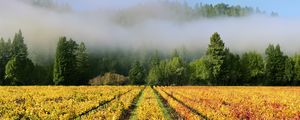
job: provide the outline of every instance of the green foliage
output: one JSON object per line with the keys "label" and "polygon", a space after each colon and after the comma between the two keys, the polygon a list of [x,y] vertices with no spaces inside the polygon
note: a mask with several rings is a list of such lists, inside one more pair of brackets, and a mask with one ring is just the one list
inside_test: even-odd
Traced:
{"label": "green foliage", "polygon": [[6,68],[5,75],[5,79],[9,80],[9,83],[12,85],[31,85],[32,83],[32,76],[30,76],[31,72],[33,71],[34,67],[33,63],[28,59],[21,59],[17,57],[14,57],[7,63]]}
{"label": "green foliage", "polygon": [[[201,17],[211,18],[216,17],[225,16],[234,17],[238,17],[247,16],[253,14],[265,14],[265,12],[260,10],[259,8],[254,9],[254,8],[246,6],[245,7],[238,5],[231,5],[223,3],[219,3],[214,5],[212,4],[205,4],[199,3],[201,4],[196,4],[194,7],[190,6],[187,4],[179,2],[169,1],[170,2],[165,2],[165,5],[169,6],[171,10],[175,11],[176,13],[181,15],[183,14],[185,15],[184,18],[189,19],[193,19]],[[278,17],[278,13],[272,12],[271,15],[277,15]]]}
{"label": "green foliage", "polygon": [[7,63],[5,69],[5,78],[8,82],[9,83],[13,85],[28,85],[32,84],[32,81],[33,75],[29,75],[31,74],[33,69],[34,69],[34,66],[31,60],[27,58],[28,55],[27,48],[26,44],[24,42],[24,38],[22,35],[21,29],[19,32],[15,34],[15,36],[11,45],[11,49],[10,53],[11,57],[9,61]]}
{"label": "green foliage", "polygon": [[240,85],[238,84],[242,82],[240,81],[239,81],[241,77],[240,68],[241,66],[240,59],[239,55],[236,55],[230,52],[228,48],[227,49],[226,47],[224,55],[225,54],[224,60],[221,67],[220,75],[218,84],[221,85]]}
{"label": "green foliage", "polygon": [[8,61],[10,60],[11,56],[11,42],[9,39],[6,43],[3,38],[1,38],[0,43],[0,85],[3,85],[7,84],[5,80],[5,67]]}
{"label": "green foliage", "polygon": [[37,64],[34,67],[34,68],[32,72],[33,76],[32,74],[32,84],[35,85],[53,85],[52,76],[53,75],[52,72],[52,67],[54,66],[45,66],[47,65],[42,66]]}
{"label": "green foliage", "polygon": [[292,59],[294,64],[294,83],[293,81],[292,85],[300,85],[300,55],[299,54],[295,55]]}
{"label": "green foliage", "polygon": [[210,44],[208,46],[206,55],[210,57],[211,59],[211,61],[209,61],[211,65],[212,66],[208,69],[210,70],[212,74],[212,78],[209,79],[211,79],[213,84],[218,84],[219,81],[218,80],[221,70],[221,67],[223,63],[225,56],[224,44],[219,34],[218,33],[214,33],[211,37],[210,40]]}
{"label": "green foliage", "polygon": [[88,59],[88,54],[86,50],[85,44],[82,41],[78,47],[78,49],[76,55],[77,75],[78,80],[76,84],[87,84],[88,82],[88,72],[89,68]]}
{"label": "green foliage", "polygon": [[279,45],[273,46],[275,45],[269,45],[265,52],[267,56],[266,59],[265,72],[267,80],[267,84],[278,85],[279,85],[286,80],[285,79],[284,77],[285,75],[285,65],[287,57],[288,56],[284,56],[282,51],[281,50]]}
{"label": "green foliage", "polygon": [[286,58],[285,62],[284,79],[285,81],[281,83],[287,85],[292,85],[294,81],[293,82],[295,74],[294,70],[295,64],[293,60],[291,59],[293,58]]}
{"label": "green foliage", "polygon": [[11,49],[11,55],[12,57],[16,57],[22,59],[26,59],[28,55],[26,43],[25,45],[24,41],[24,37],[22,35],[21,29],[18,33],[16,33],[12,42]]}
{"label": "green foliage", "polygon": [[140,62],[136,61],[132,66],[129,72],[129,80],[130,80],[132,84],[137,85],[141,85],[145,84],[145,80],[143,79],[145,79],[145,75],[143,66],[141,66]]}
{"label": "green foliage", "polygon": [[53,82],[57,85],[59,84],[68,85],[76,84],[77,80],[76,76],[77,72],[76,55],[78,44],[77,46],[76,42],[71,39],[67,41],[66,38],[67,37],[61,37],[59,40],[56,51],[56,56],[54,64],[53,78]]}
{"label": "green foliage", "polygon": [[[172,0],[163,0],[158,2],[165,8],[163,9],[167,11],[171,14],[168,15],[164,14],[165,13],[149,10],[142,10],[138,13],[133,12],[132,9],[123,9],[118,12],[115,19],[114,19],[116,23],[127,26],[131,26],[137,23],[142,20],[139,16],[142,16],[147,15],[146,17],[157,19],[157,18],[170,20],[180,22],[192,21],[202,19],[207,19],[221,17],[242,17],[249,16],[254,14],[256,15],[260,15],[269,16],[265,13],[267,12],[262,11],[258,8],[255,9],[251,7],[245,6],[235,5],[231,5],[223,3],[213,4],[205,4],[199,3],[194,5],[196,6],[191,6],[191,5],[185,2]],[[137,11],[141,8],[143,9],[144,8],[148,9],[149,8],[149,4],[143,4],[136,6],[138,10]],[[278,14],[274,12],[269,15],[270,16],[274,16],[278,15]],[[150,7],[152,7],[151,4]]]}
{"label": "green foliage", "polygon": [[188,82],[185,75],[186,75],[186,67],[181,57],[176,54],[173,54],[173,58],[167,61],[165,66],[166,70],[165,68],[166,71],[164,72],[166,77],[165,81],[162,82],[166,85],[176,84],[174,85],[183,85],[187,83]]}
{"label": "green foliage", "polygon": [[241,62],[242,76],[244,85],[245,84],[255,84],[262,83],[264,72],[264,63],[263,58],[259,53],[255,52],[247,52],[242,55]]}
{"label": "green foliage", "polygon": [[[239,55],[232,53],[225,46],[219,34],[215,33],[211,36],[209,45],[206,54],[198,59],[187,57],[188,52],[184,51],[183,55],[181,51],[174,50],[173,54],[162,54],[157,51],[153,54],[153,52],[136,52],[120,50],[109,50],[95,54],[89,54],[86,49],[84,43],[78,44],[72,40],[66,40],[66,37],[61,37],[57,45],[57,49],[54,64],[50,63],[46,65],[33,64],[31,60],[27,58],[28,54],[26,44],[25,45],[21,30],[15,36],[12,42],[0,39],[0,84],[13,85],[47,85],[51,84],[72,85],[78,85],[87,84],[87,80],[95,76],[99,76],[92,80],[95,84],[108,84],[112,85],[135,84],[140,85],[144,84],[155,85],[300,85],[300,54],[290,58],[284,55],[279,46],[269,45],[265,52],[266,56],[265,62],[261,54],[254,52],[245,52],[240,59]],[[152,55],[150,59],[147,58],[151,53]],[[126,76],[129,75],[130,83]],[[139,62],[132,63],[134,60]]]}
{"label": "green foliage", "polygon": [[250,7],[242,7],[238,5],[236,6],[231,6],[227,4],[221,3],[215,5],[207,4],[203,5],[201,4],[200,6],[196,6],[197,9],[198,7],[198,14],[199,14],[206,17],[226,16],[236,16],[234,17],[241,16],[246,16],[254,13],[261,14],[263,14],[258,10],[259,11],[254,11],[254,9]]}
{"label": "green foliage", "polygon": [[211,61],[211,57],[209,56],[205,56],[197,60],[193,61],[189,64],[190,81],[189,83],[193,85],[201,85],[210,84],[208,80],[209,80],[210,77],[211,79],[211,74],[212,74],[210,70],[209,69],[211,65],[209,61]]}
{"label": "green foliage", "polygon": [[152,85],[158,85],[159,83],[160,78],[161,80],[161,70],[159,66],[160,66],[160,61],[161,61],[157,51],[156,51],[154,55],[151,57],[150,64],[150,69],[148,73],[147,80],[147,84]]}
{"label": "green foliage", "polygon": [[20,82],[18,78],[17,75],[18,77],[17,70],[19,68],[16,68],[17,64],[17,61],[15,57],[13,59],[9,60],[7,64],[6,63],[5,72],[5,79],[9,79],[11,84],[14,85],[21,84],[19,83],[24,84],[21,80]]}
{"label": "green foliage", "polygon": [[155,66],[151,68],[148,74],[147,79],[147,84],[150,85],[159,85],[159,81],[161,78],[161,71],[159,66]]}

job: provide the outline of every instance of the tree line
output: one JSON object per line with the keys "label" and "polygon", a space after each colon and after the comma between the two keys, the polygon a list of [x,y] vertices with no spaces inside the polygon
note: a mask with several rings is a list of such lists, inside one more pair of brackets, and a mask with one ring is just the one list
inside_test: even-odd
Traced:
{"label": "tree line", "polygon": [[[213,4],[196,3],[194,6],[190,5],[185,1],[177,1],[163,0],[165,1],[160,1],[161,3],[173,11],[179,14],[183,14],[188,15],[185,17],[193,17],[191,16],[198,17],[207,17],[230,16],[236,16],[234,17],[246,16],[252,14],[266,14],[266,12],[261,10],[258,8],[248,7],[250,6],[231,5],[223,3]],[[72,11],[72,7],[67,3],[60,3],[54,0],[20,0],[26,2],[39,7],[46,8],[63,11]],[[271,15],[278,15],[277,13],[273,12],[272,11]],[[143,4],[139,4],[138,6],[143,6]]]}
{"label": "tree line", "polygon": [[[282,52],[280,46],[271,44],[266,48],[264,56],[255,51],[251,51],[240,54],[232,53],[229,48],[226,48],[224,43],[219,34],[215,33],[211,36],[209,44],[205,54],[200,57],[194,58],[189,58],[187,54],[183,54],[179,50],[174,50],[172,54],[166,55],[158,51],[148,53],[141,57],[138,57],[141,53],[122,54],[121,52],[89,52],[83,42],[79,44],[70,38],[68,41],[66,37],[60,37],[56,49],[55,57],[49,65],[38,65],[28,57],[27,45],[24,42],[24,38],[20,30],[12,39],[5,40],[1,37],[0,44],[0,85],[88,85],[89,80],[97,76],[105,75],[114,75],[118,77],[117,73],[128,77],[129,82],[125,84],[143,85],[141,84],[156,85],[300,85],[300,55],[288,56]],[[106,83],[115,84],[111,82],[106,81]],[[116,73],[114,74],[105,74],[107,73]],[[121,83],[115,83],[116,85]]]}
{"label": "tree line", "polygon": [[[192,16],[197,18],[198,17],[205,17],[209,18],[216,17],[224,16],[237,17],[247,16],[253,14],[266,14],[266,11],[260,10],[259,8],[255,8],[247,6],[233,5],[225,4],[227,3],[209,4],[197,3],[193,6],[188,4],[187,2],[171,1],[165,1],[164,4],[168,6],[173,10],[178,13],[182,13],[181,12],[187,15],[188,18],[188,16],[192,17]],[[276,16],[278,14],[274,12],[273,11],[270,15]]]}
{"label": "tree line", "polygon": [[232,85],[300,85],[299,71],[300,67],[300,55],[295,55],[291,57],[285,55],[281,50],[279,45],[275,45],[271,44],[266,48],[265,52],[266,58],[262,57],[262,55],[257,52],[253,51],[247,52],[241,55],[235,54],[231,52],[229,48],[225,48],[224,43],[218,33],[214,33],[210,39],[210,43],[208,46],[206,54],[200,58],[187,63],[182,60],[182,58],[175,53],[170,59],[166,60],[161,60],[155,55],[153,56],[151,68],[146,80],[149,84],[160,85]]}

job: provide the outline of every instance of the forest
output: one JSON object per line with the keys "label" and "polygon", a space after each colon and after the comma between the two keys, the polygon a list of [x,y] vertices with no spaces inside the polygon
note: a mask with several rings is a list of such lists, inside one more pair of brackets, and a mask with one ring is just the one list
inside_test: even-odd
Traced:
{"label": "forest", "polygon": [[[212,34],[206,53],[200,57],[195,59],[191,59],[188,54],[182,50],[176,49],[170,54],[164,54],[158,51],[147,52],[140,58],[134,55],[140,55],[140,53],[133,53],[129,54],[125,52],[115,51],[117,52],[106,52],[102,54],[89,53],[84,43],[78,43],[70,38],[60,37],[57,46],[54,61],[49,65],[39,65],[34,63],[28,56],[27,46],[24,42],[24,39],[21,30],[14,36],[13,40],[6,40],[1,39],[0,43],[1,75],[1,85],[88,85],[90,80],[94,78],[99,80],[100,84],[105,80],[112,81],[122,75],[127,77],[122,77],[123,80],[108,83],[118,85],[118,82],[125,82],[121,84],[145,85],[143,84],[152,85],[299,85],[300,77],[300,55],[288,56],[283,53],[279,45],[270,44],[265,50],[265,54],[262,55],[255,51],[246,52],[240,55],[233,53],[225,45],[221,37],[217,32]],[[106,73],[118,74],[114,77],[100,78]]]}
{"label": "forest", "polygon": [[[125,85],[129,84],[138,85],[237,85],[300,85],[300,55],[296,54],[291,56],[284,53],[281,49],[279,44],[270,44],[263,52],[254,50],[245,52],[233,52],[227,47],[222,39],[220,34],[216,33],[211,33],[209,43],[204,49],[200,47],[193,51],[186,47],[178,47],[172,50],[152,49],[132,49],[124,47],[108,47],[104,45],[100,45],[96,48],[87,46],[84,41],[76,40],[62,36],[55,36],[57,43],[54,49],[56,51],[52,54],[45,54],[36,49],[29,51],[26,42],[26,36],[23,35],[20,29],[12,39],[7,39],[1,38],[0,45],[0,84],[3,85],[102,85]],[[222,3],[218,4],[204,4],[200,3],[193,6],[181,2],[165,1],[160,4],[162,4],[175,15],[167,16],[163,19],[171,19],[177,21],[191,21],[201,19],[214,19],[219,17],[238,18],[254,15],[277,17],[278,13],[274,12],[268,13],[258,8],[246,7],[248,6],[230,5]],[[73,11],[71,7],[67,4],[58,4],[51,0],[40,1],[38,0],[20,0],[22,1],[44,9],[53,9],[63,13]],[[119,10],[112,20],[122,26],[134,26],[140,18],[137,16],[132,16],[132,10],[128,9]],[[162,16],[156,14],[148,17],[157,17],[161,18]],[[142,8],[146,6],[142,4],[138,6]],[[28,46],[35,46],[30,44]]]}

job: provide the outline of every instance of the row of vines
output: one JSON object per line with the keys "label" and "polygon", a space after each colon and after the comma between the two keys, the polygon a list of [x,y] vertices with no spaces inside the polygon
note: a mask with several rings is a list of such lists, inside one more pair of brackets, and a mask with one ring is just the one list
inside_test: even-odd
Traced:
{"label": "row of vines", "polygon": [[235,120],[240,119],[292,119],[296,120],[300,119],[300,87],[197,87],[192,87],[158,87],[156,88],[163,97],[163,98],[167,100],[171,107],[172,107],[182,116],[187,119],[222,119],[226,120],[231,119]]}
{"label": "row of vines", "polygon": [[125,120],[129,119],[134,120],[159,120],[182,119],[192,120],[207,119],[227,120],[250,119],[291,119],[296,120],[300,119],[300,87],[215,87],[193,86],[178,87],[176,86],[161,87],[139,86],[24,86],[14,87],[6,86],[0,88],[0,119],[35,119],[33,120],[45,119],[49,120],[56,119],[67,120],[72,119],[95,120],[116,120],[118,119]]}

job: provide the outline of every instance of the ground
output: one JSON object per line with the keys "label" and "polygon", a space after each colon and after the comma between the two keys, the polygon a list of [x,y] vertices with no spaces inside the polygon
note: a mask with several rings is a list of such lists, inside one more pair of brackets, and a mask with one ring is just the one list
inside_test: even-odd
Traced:
{"label": "ground", "polygon": [[201,119],[300,119],[300,87],[236,87],[190,86],[179,87],[171,86],[167,87],[133,86],[4,86],[0,88],[0,119],[110,119],[120,119],[124,120],[129,119],[149,120],[176,119],[188,119],[192,120]]}

